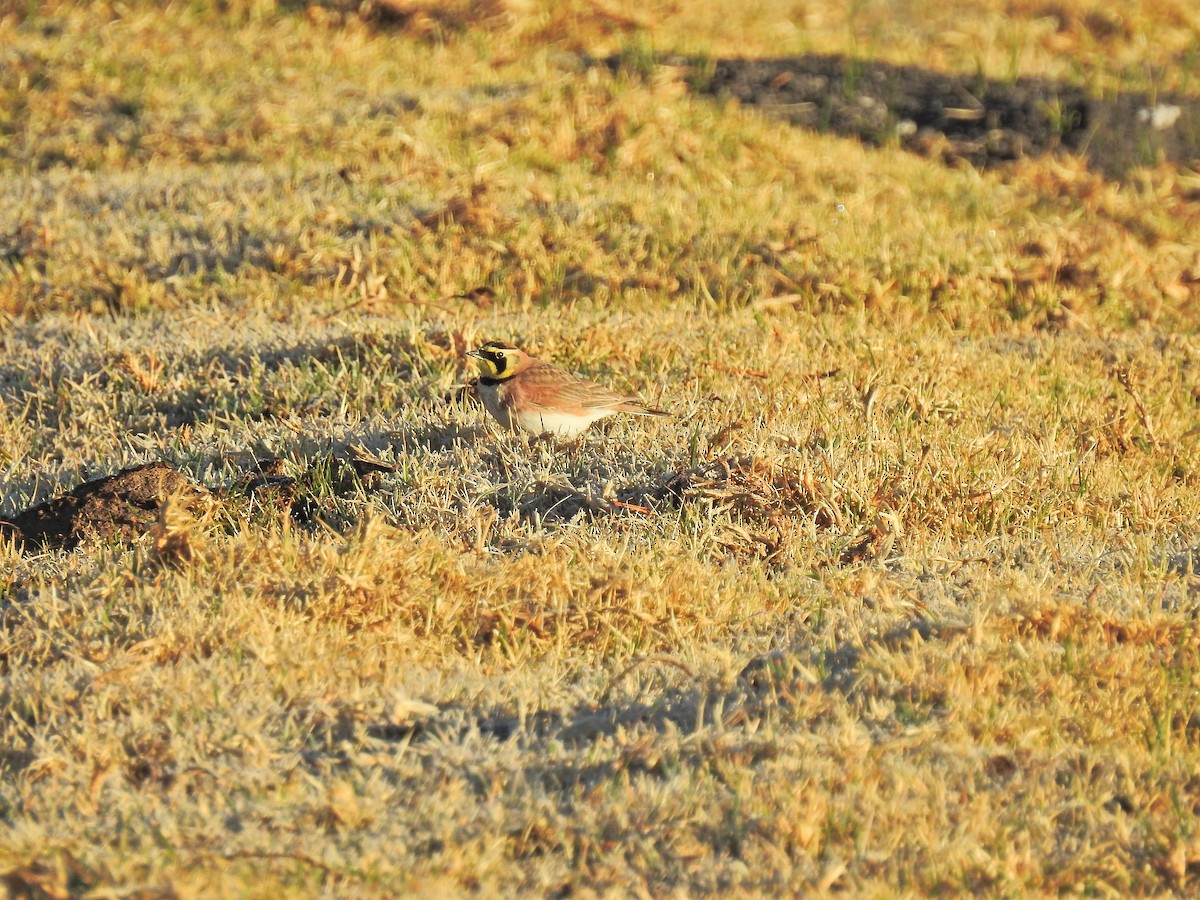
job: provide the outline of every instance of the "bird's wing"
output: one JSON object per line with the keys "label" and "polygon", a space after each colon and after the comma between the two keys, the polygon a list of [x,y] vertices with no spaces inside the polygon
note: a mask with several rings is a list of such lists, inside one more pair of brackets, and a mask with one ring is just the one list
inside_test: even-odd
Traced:
{"label": "bird's wing", "polygon": [[568,372],[548,364],[543,364],[531,368],[523,373],[522,398],[527,404],[544,408],[575,408],[587,410],[613,406],[628,402],[637,402],[636,398],[614,392],[594,382],[579,378]]}

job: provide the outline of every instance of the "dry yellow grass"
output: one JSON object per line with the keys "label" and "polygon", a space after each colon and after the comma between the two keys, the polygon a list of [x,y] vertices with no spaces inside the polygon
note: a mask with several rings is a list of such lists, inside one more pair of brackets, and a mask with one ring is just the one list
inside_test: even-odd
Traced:
{"label": "dry yellow grass", "polygon": [[[1117,17],[1103,3],[763,4],[755,10],[616,3],[439,3],[293,9],[258,3],[180,8],[57,6],[0,21],[11,40],[0,87],[0,517],[139,460],[165,459],[214,488],[273,456],[306,481],[312,522],[239,500],[191,513],[170,503],[137,546],[91,542],[71,552],[0,546],[0,882],[11,895],[763,894],[1188,893],[1198,874],[1200,453],[1198,449],[1196,175],[1160,166],[1115,183],[1068,159],[1031,159],[986,174],[803,131],[689,93],[684,72],[653,65],[648,51],[779,56],[819,48],[961,71],[1081,78],[1091,87],[1196,89],[1186,48],[1200,29],[1189,3],[1148,1]],[[573,453],[499,434],[459,389],[470,375],[463,349],[499,337],[675,410],[671,422],[613,421]],[[353,445],[396,467],[373,486],[343,483],[319,461]],[[578,52],[626,54],[625,68],[587,67]]]}

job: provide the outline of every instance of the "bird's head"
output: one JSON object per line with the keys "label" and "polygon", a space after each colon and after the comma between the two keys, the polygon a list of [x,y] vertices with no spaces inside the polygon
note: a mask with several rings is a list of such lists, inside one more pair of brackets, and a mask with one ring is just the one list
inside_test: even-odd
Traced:
{"label": "bird's head", "polygon": [[492,340],[475,350],[469,351],[466,355],[474,359],[482,377],[492,379],[503,380],[511,377],[521,370],[529,356],[513,345],[502,341]]}

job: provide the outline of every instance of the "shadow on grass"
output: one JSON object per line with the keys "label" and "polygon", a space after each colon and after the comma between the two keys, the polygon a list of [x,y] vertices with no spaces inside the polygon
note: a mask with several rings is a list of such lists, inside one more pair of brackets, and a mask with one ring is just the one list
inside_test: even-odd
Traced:
{"label": "shadow on grass", "polygon": [[410,365],[395,361],[395,351],[404,349],[395,337],[351,334],[273,347],[252,344],[195,351],[180,349],[172,352],[169,363],[162,367],[167,378],[178,372],[190,373],[183,387],[171,387],[129,354],[117,354],[88,349],[68,361],[57,361],[50,369],[35,376],[17,363],[0,363],[0,399],[24,410],[24,416],[48,428],[59,428],[65,416],[76,415],[76,408],[64,402],[54,388],[62,383],[71,386],[87,373],[98,373],[96,387],[107,388],[115,378],[126,378],[131,384],[124,399],[135,434],[140,426],[173,429],[237,415],[256,421],[288,412],[281,396],[272,395],[271,386],[261,384],[262,377],[287,368],[315,367],[344,368],[349,364],[374,377],[404,380],[413,377]]}
{"label": "shadow on grass", "polygon": [[[151,406],[147,411],[163,415],[169,428],[200,424],[215,417],[239,416],[252,420],[266,419],[289,412],[283,397],[275,397],[268,386],[260,384],[261,376],[287,368],[358,367],[382,377],[404,380],[413,376],[408,365],[396,366],[393,359],[393,341],[368,335],[345,335],[339,337],[308,341],[293,345],[265,349],[258,347],[222,348],[179,360],[174,366],[177,370],[203,373],[205,377],[194,379],[187,389],[160,397],[146,396]],[[230,380],[235,384],[246,382],[244,391],[229,390]]]}
{"label": "shadow on grass", "polygon": [[[383,742],[458,743],[474,735],[501,742],[516,741],[525,746],[557,747],[567,751],[585,750],[600,740],[639,730],[690,735],[707,730],[714,736],[746,726],[747,737],[759,733],[762,722],[825,716],[821,706],[813,707],[802,699],[813,691],[849,695],[865,689],[878,698],[881,688],[865,669],[865,661],[875,645],[895,651],[919,641],[953,637],[954,631],[917,618],[859,645],[844,643],[831,650],[805,644],[792,649],[759,655],[748,661],[731,685],[703,679],[674,658],[657,656],[639,659],[613,678],[606,693],[596,702],[582,703],[567,711],[546,710],[520,716],[509,709],[481,711],[457,705],[442,706],[430,719],[403,725],[366,723],[348,716],[327,723],[336,739],[350,740],[358,727],[369,737]],[[591,787],[619,773],[635,771],[666,778],[675,763],[700,764],[713,753],[712,741],[686,741],[678,752],[688,758],[672,760],[635,741],[601,762],[584,752],[575,763],[568,756],[525,771],[556,791]],[[915,697],[913,687],[896,683],[891,689],[898,716],[907,726],[915,717],[932,718],[942,713],[940,698]],[[771,741],[752,741],[740,750],[750,764],[775,753]],[[637,669],[644,676],[632,698],[620,699],[613,696]],[[673,684],[667,673],[678,671],[684,675]]]}

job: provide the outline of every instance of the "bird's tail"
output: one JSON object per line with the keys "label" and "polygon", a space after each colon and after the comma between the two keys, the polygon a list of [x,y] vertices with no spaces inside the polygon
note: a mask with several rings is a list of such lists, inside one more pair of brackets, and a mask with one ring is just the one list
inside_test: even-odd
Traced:
{"label": "bird's tail", "polygon": [[660,417],[669,417],[675,415],[671,412],[655,408],[649,407],[642,403],[637,401],[628,401],[617,408],[621,411],[631,413],[637,415],[642,415]]}

